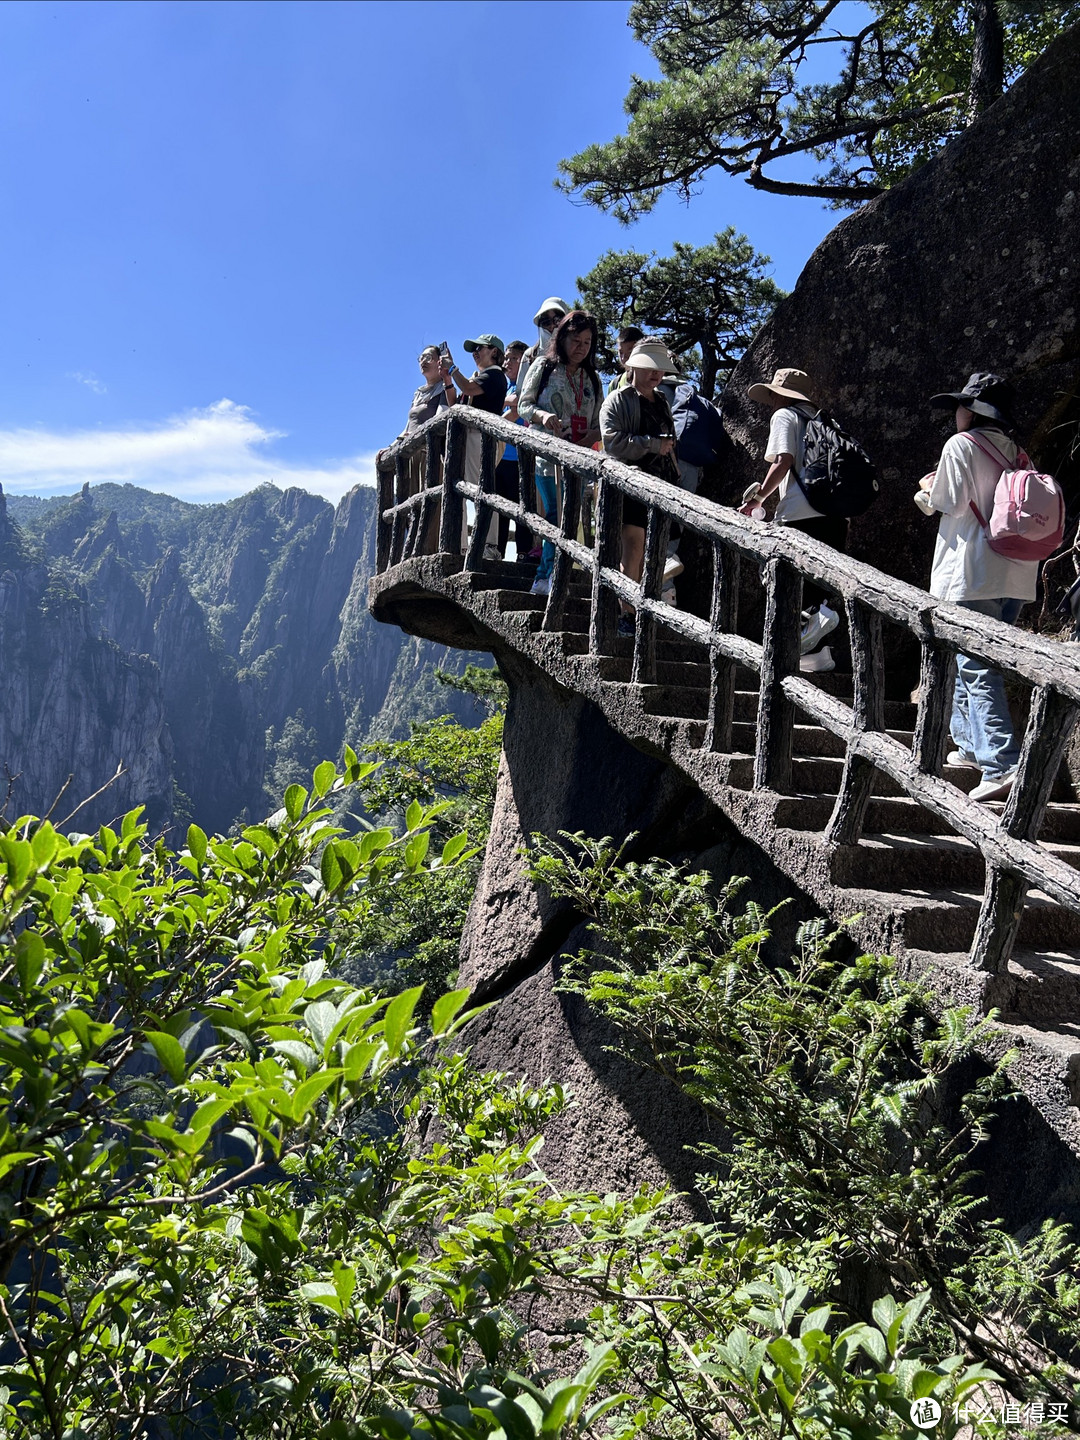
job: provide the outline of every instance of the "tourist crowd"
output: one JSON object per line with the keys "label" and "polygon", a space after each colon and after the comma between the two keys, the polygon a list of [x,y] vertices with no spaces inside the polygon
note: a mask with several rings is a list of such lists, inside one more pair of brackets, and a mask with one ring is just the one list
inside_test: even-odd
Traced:
{"label": "tourist crowd", "polygon": [[[662,482],[695,491],[705,464],[719,452],[720,416],[684,374],[663,340],[630,325],[617,333],[620,371],[604,390],[597,366],[599,336],[596,318],[553,295],[544,300],[533,317],[536,341],[514,340],[508,345],[490,331],[462,344],[476,365],[469,377],[458,368],[446,343],[427,347],[419,357],[423,380],[408,411],[407,436],[447,405],[468,404],[575,444],[598,449]],[[935,470],[921,479],[914,500],[926,516],[940,516],[930,580],[931,594],[1011,625],[1034,595],[1039,562],[993,544],[989,523],[1003,476],[1026,462],[1017,439],[1014,389],[1000,376],[978,371],[958,390],[929,397],[929,405],[954,408],[956,433],[946,442]],[[807,373],[786,367],[748,390],[749,399],[771,412],[764,476],[745,491],[740,510],[758,521],[768,519],[765,502],[775,500],[772,522],[792,527],[843,553],[849,524],[843,513],[823,513],[812,501],[807,475],[808,443],[820,447],[823,423]],[[980,768],[981,781],[970,793],[977,800],[1002,800],[1015,780],[1019,753],[1002,676],[982,660],[959,655],[950,729],[954,745],[946,763]],[[805,581],[799,668],[808,673],[828,672],[836,666],[827,640],[840,625],[840,608],[821,587]],[[621,569],[634,582],[642,578],[647,522],[646,505],[623,495]],[[549,594],[555,553],[551,540],[537,541],[525,522],[517,521],[514,538],[517,559],[534,567],[533,594]],[[559,472],[555,462],[540,454],[535,469],[537,512],[554,524],[560,515]],[[495,474],[495,492],[516,502],[520,494],[517,449],[503,447]],[[684,569],[678,553],[678,526],[673,524],[664,568],[663,599],[675,605],[674,582]],[[487,560],[504,559],[510,539],[510,519],[495,515],[483,548]],[[475,483],[480,476],[481,435],[470,429],[466,439],[465,479]],[[636,624],[632,607],[622,601],[619,634],[632,637]]]}

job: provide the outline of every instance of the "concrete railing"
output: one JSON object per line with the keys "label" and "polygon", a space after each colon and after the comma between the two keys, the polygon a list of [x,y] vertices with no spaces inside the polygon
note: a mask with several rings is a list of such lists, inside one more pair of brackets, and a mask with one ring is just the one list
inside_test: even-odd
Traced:
{"label": "concrete railing", "polygon": [[[706,648],[710,667],[705,749],[718,754],[731,751],[736,669],[744,666],[759,676],[753,788],[791,792],[796,714],[838,736],[844,747],[843,773],[825,837],[832,844],[856,844],[861,837],[876,770],[888,775],[909,796],[979,847],[986,862],[986,883],[971,952],[973,966],[994,973],[1005,967],[1013,950],[1027,891],[1035,886],[1061,905],[1080,913],[1080,872],[1036,843],[1046,806],[1080,707],[1080,649],[1046,640],[945,602],[783,526],[762,524],[604,456],[465,406],[445,411],[378,457],[378,572],[425,553],[462,554],[464,571],[479,570],[492,512],[522,520],[534,534],[555,544],[555,563],[541,627],[561,630],[574,565],[592,577],[588,651],[596,656],[613,652],[621,599],[637,611],[631,680],[642,685],[656,681],[656,627]],[[1001,811],[974,801],[940,775],[948,733],[954,657],[960,652],[979,658],[1031,688],[1031,704],[1016,782]],[[853,698],[849,705],[799,673],[802,585],[807,578],[839,596],[848,622],[853,664]],[[701,538],[712,557],[712,597],[708,620],[668,606],[660,598],[669,527],[673,521]],[[888,734],[885,723],[885,648],[882,629],[886,622],[910,632],[920,647],[921,665],[916,726],[911,746]],[[648,506],[643,577],[639,585],[619,570],[623,496]],[[736,632],[742,562],[761,567],[767,597],[761,643]],[[556,526],[535,512],[535,463],[540,455],[554,461],[561,471],[562,515]],[[520,495],[515,501],[493,493],[498,442],[515,444],[519,457]],[[593,544],[577,540],[584,488],[596,485]],[[465,482],[466,446],[479,447],[479,484]],[[477,507],[470,538],[464,543],[466,501]]]}

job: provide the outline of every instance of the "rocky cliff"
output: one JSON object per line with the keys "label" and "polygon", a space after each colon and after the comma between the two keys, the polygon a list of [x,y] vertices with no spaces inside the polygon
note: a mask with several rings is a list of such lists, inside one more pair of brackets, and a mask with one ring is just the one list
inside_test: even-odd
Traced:
{"label": "rocky cliff", "polygon": [[1033,456],[1062,479],[1073,515],[1080,504],[1080,276],[1074,228],[1080,215],[1080,26],[1058,39],[1016,84],[945,150],[908,179],[840,223],[813,253],[795,287],[752,343],[724,394],[724,416],[733,446],[714,497],[729,504],[751,480],[761,478],[767,413],[747,400],[748,387],[783,365],[803,368],[813,379],[819,399],[861,439],[880,468],[884,493],[872,509],[852,524],[852,549],[857,556],[914,584],[926,584],[936,526],[920,516],[911,499],[918,477],[931,468],[952,425],[952,413],[928,408],[930,394],[959,388],[974,369],[1007,374],[1019,388],[1021,428]]}
{"label": "rocky cliff", "polygon": [[335,507],[304,492],[266,486],[223,505],[194,505],[133,487],[105,484],[71,498],[0,497],[0,763],[12,778],[8,813],[43,812],[72,775],[58,818],[100,787],[123,761],[127,773],[73,822],[88,829],[135,803],[145,803],[153,826],[195,819],[207,829],[226,829],[238,819],[263,814],[290,781],[307,779],[314,764],[370,737],[403,733],[410,719],[449,710],[473,719],[471,699],[436,684],[435,666],[460,669],[469,657],[402,636],[373,622],[364,605],[373,564],[373,491],[356,488]]}

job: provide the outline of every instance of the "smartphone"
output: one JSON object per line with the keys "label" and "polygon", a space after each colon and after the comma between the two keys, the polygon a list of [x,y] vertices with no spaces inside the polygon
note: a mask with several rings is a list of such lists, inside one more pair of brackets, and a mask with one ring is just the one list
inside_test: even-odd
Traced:
{"label": "smartphone", "polygon": [[440,353],[445,364],[448,366],[452,365],[452,358],[448,346],[448,342],[444,340],[440,345]]}

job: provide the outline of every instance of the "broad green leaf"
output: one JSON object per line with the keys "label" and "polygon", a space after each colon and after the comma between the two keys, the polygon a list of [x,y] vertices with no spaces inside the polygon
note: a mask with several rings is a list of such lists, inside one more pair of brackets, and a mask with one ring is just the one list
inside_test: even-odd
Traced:
{"label": "broad green leaf", "polygon": [[35,866],[40,870],[46,870],[56,855],[60,844],[59,837],[49,822],[45,820],[34,832],[30,840]]}
{"label": "broad green leaf", "polygon": [[336,1290],[334,1285],[324,1282],[311,1282],[300,1285],[299,1290],[301,1297],[310,1304],[320,1306],[340,1316],[344,1314],[344,1307],[341,1299]]}
{"label": "broad green leaf", "polygon": [[300,1040],[274,1040],[271,1046],[273,1051],[284,1055],[301,1066],[305,1076],[312,1071],[319,1062],[320,1056],[309,1046]]}
{"label": "broad green leaf", "polygon": [[312,793],[315,798],[320,799],[327,794],[333,784],[337,774],[336,767],[332,761],[323,761],[316,768],[313,774]]}
{"label": "broad green leaf", "polygon": [[190,824],[187,833],[187,846],[191,854],[201,866],[205,862],[207,851],[207,836],[198,825]]}
{"label": "broad green leaf", "polygon": [[21,982],[24,994],[29,994],[37,984],[46,966],[47,954],[44,940],[36,931],[26,930],[19,934],[15,943],[15,966]]}
{"label": "broad green leaf", "polygon": [[468,844],[468,836],[464,832],[454,836],[446,842],[441,853],[440,862],[443,866],[449,866],[466,848]]}
{"label": "broad green leaf", "polygon": [[42,1159],[42,1153],[28,1151],[13,1151],[0,1156],[0,1178],[4,1177],[13,1169],[27,1162]]}
{"label": "broad green leaf", "polygon": [[421,985],[404,991],[393,1000],[387,1008],[383,1030],[385,1042],[391,1054],[395,1056],[399,1053],[407,1031],[413,1018],[414,1011],[424,987]]}
{"label": "broad green leaf", "polygon": [[184,1051],[176,1037],[163,1031],[153,1031],[146,1034],[145,1039],[153,1049],[162,1067],[166,1070],[173,1082],[179,1084],[186,1078],[187,1065]]}
{"label": "broad green leaf", "polygon": [[323,850],[320,863],[320,874],[325,889],[329,892],[336,890],[342,883],[344,876],[334,843],[332,841],[327,843]]}
{"label": "broad green leaf", "polygon": [[287,789],[284,796],[284,806],[288,819],[294,823],[299,820],[302,814],[308,797],[305,789],[298,784],[292,784]]}
{"label": "broad green leaf", "polygon": [[600,1378],[618,1365],[618,1360],[613,1344],[607,1343],[594,1348],[583,1366],[578,1370],[575,1380],[591,1392]]}
{"label": "broad green leaf", "polygon": [[541,1434],[545,1436],[558,1436],[565,1426],[576,1419],[588,1391],[587,1387],[583,1384],[571,1381],[562,1383],[551,1398],[550,1406],[542,1421]]}
{"label": "broad green leaf", "polygon": [[342,1077],[343,1071],[339,1068],[319,1072],[306,1080],[295,1090],[293,1098],[293,1117],[298,1121],[302,1120],[321,1095]]}
{"label": "broad green leaf", "polygon": [[29,842],[23,841],[9,835],[0,837],[0,862],[7,870],[7,883],[16,891],[21,889],[34,869],[34,860],[33,849]]}
{"label": "broad green leaf", "polygon": [[441,1036],[457,1016],[468,999],[470,992],[467,987],[442,994],[433,1004],[431,1014],[431,1027],[434,1036]]}
{"label": "broad green leaf", "polygon": [[337,1006],[328,1001],[317,1001],[306,1007],[304,1014],[304,1020],[312,1035],[318,1050],[321,1054],[330,1038],[338,1018]]}
{"label": "broad green leaf", "polygon": [[209,1128],[216,1124],[219,1120],[233,1108],[236,1102],[232,1097],[219,1097],[206,1100],[197,1107],[189,1123],[189,1128],[193,1131]]}

